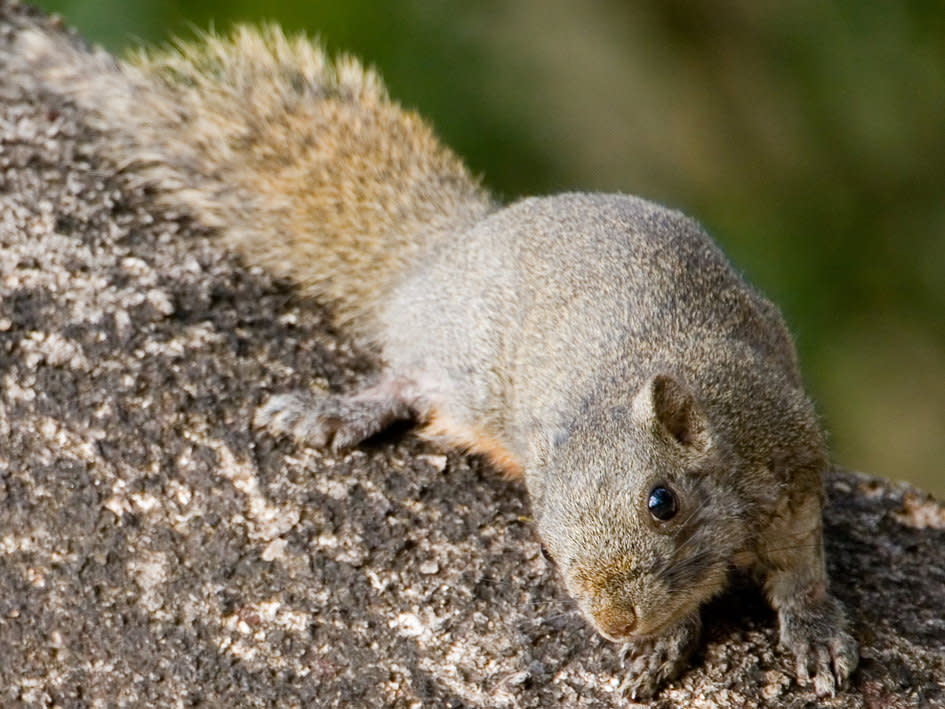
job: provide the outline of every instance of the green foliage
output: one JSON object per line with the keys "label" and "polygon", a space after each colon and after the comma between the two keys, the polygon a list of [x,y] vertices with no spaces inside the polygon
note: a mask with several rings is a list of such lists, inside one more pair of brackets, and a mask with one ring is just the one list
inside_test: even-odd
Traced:
{"label": "green foliage", "polygon": [[401,2],[198,1],[48,0],[39,5],[60,12],[86,36],[116,51],[138,42],[151,43],[210,26],[223,30],[233,21],[277,20],[286,27],[316,33],[331,49],[354,53],[380,69],[394,96],[432,120],[442,137],[499,193],[508,197],[576,188],[634,192],[678,206],[701,219],[753,281],[780,303],[797,334],[805,371],[833,434],[836,457],[847,465],[945,490],[945,156],[945,5],[931,0],[796,2],[646,0],[638,2],[569,3],[562,0],[520,0],[514,3],[405,0]]}

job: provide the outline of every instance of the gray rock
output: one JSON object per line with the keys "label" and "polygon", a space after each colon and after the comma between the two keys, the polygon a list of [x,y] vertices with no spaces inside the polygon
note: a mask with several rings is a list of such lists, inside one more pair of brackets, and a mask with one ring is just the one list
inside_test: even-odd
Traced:
{"label": "gray rock", "polygon": [[[370,374],[373,361],[330,327],[323,308],[224,252],[185,216],[156,209],[148,193],[132,190],[97,157],[98,138],[69,105],[5,80],[0,66],[0,706],[422,706],[621,707],[618,648],[592,633],[540,552],[522,485],[505,481],[478,460],[436,450],[404,431],[346,455],[332,455],[273,440],[250,429],[251,414],[265,394],[307,386],[348,389]],[[828,478],[827,551],[834,591],[850,610],[863,658],[849,690],[826,702],[794,683],[790,657],[776,648],[776,621],[756,589],[744,583],[705,609],[706,645],[691,671],[663,691],[652,704],[667,707],[945,706],[945,507],[909,486],[837,471]]]}

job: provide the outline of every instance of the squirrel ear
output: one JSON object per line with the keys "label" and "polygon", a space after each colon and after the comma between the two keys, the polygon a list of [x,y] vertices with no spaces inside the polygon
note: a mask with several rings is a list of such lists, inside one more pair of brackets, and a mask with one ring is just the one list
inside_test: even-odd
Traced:
{"label": "squirrel ear", "polygon": [[669,375],[660,374],[653,377],[644,384],[634,401],[634,412],[648,420],[656,420],[677,442],[703,452],[710,446],[711,440],[707,418],[692,392],[685,386]]}

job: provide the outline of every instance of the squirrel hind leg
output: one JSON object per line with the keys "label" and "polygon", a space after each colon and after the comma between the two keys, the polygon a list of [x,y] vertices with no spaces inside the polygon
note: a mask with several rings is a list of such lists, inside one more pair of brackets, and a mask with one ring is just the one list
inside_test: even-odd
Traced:
{"label": "squirrel hind leg", "polygon": [[435,380],[421,375],[414,377],[388,375],[375,384],[353,394],[318,397],[305,391],[270,396],[255,412],[253,425],[276,436],[289,436],[304,444],[319,448],[329,447],[336,451],[350,448],[378,434],[399,421],[412,421],[424,424],[421,436],[446,447],[456,447],[484,456],[510,478],[521,477],[523,473],[522,463],[502,438],[481,425],[465,423],[447,413],[442,390]]}
{"label": "squirrel hind leg", "polygon": [[350,448],[379,433],[398,421],[415,419],[418,413],[410,400],[403,395],[403,385],[396,380],[385,380],[354,394],[317,397],[308,392],[296,392],[272,396],[257,409],[254,416],[254,426],[264,429],[277,436],[289,436],[304,444],[319,448],[330,447],[337,451]]}

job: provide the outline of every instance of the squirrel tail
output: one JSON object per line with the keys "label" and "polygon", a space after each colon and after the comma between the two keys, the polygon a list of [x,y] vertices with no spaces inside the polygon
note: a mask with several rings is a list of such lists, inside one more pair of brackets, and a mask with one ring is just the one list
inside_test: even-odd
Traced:
{"label": "squirrel tail", "polygon": [[377,74],[344,55],[332,61],[319,45],[302,36],[288,37],[277,27],[237,27],[226,37],[210,34],[157,51],[141,52],[120,63],[102,50],[91,48],[40,14],[0,0],[0,23],[13,29],[0,39],[0,74],[13,75],[20,86],[35,91],[52,91],[75,103],[103,138],[109,159],[132,185],[152,189],[163,205],[190,215],[215,230],[249,261],[295,281],[307,292],[333,301],[339,320],[362,325],[431,241],[450,238],[495,208],[489,196],[454,154],[441,145],[422,118],[391,101]]}

